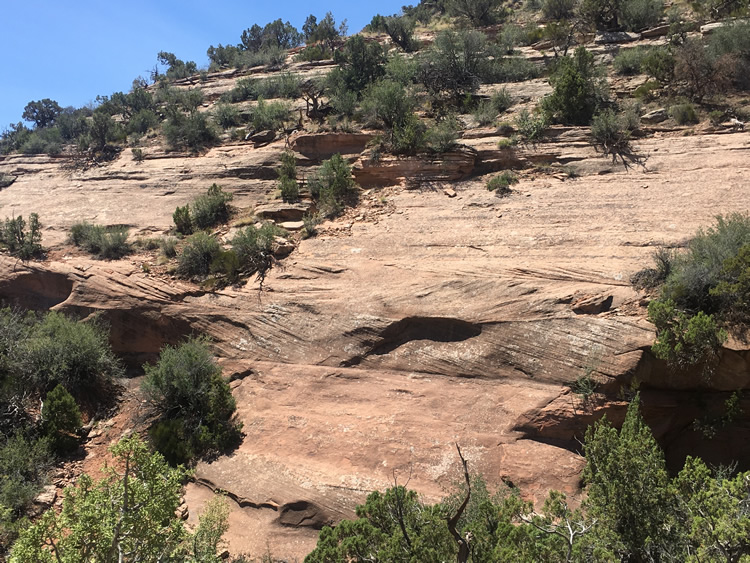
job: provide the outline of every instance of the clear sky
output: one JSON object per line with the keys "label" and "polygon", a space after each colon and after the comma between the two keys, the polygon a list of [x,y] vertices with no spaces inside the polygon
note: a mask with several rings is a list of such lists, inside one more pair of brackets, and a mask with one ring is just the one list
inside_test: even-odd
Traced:
{"label": "clear sky", "polygon": [[200,68],[208,64],[206,50],[211,45],[239,43],[241,32],[256,22],[261,26],[280,17],[300,29],[307,16],[312,13],[320,20],[330,10],[338,22],[347,18],[350,34],[359,31],[378,13],[385,15],[397,13],[408,0],[381,0],[373,4],[357,0],[328,0],[324,2],[304,2],[300,0],[74,0],[0,0],[0,20],[3,24],[0,33],[0,131],[21,120],[24,106],[30,101],[49,97],[63,106],[83,106],[99,95],[108,95],[116,91],[128,91],[134,78],[147,75],[157,61],[156,54],[162,50],[171,52],[183,60],[194,60]]}

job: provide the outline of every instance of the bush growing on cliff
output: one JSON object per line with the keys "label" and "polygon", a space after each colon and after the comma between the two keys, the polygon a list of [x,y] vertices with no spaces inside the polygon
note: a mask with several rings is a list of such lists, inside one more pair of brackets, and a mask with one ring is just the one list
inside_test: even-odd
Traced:
{"label": "bush growing on cliff", "polygon": [[296,160],[292,151],[285,151],[281,157],[281,165],[277,171],[279,178],[279,183],[282,200],[286,202],[296,202],[299,198],[299,189],[296,177]]}
{"label": "bush growing on cliff", "polygon": [[48,393],[44,401],[41,414],[42,420],[42,425],[45,435],[49,437],[53,449],[59,454],[63,454],[73,450],[78,446],[78,440],[76,434],[81,429],[81,414],[74,399],[63,386],[58,384],[53,390]]}
{"label": "bush growing on cliff", "polygon": [[221,253],[221,247],[215,237],[201,231],[191,236],[187,241],[178,259],[177,273],[181,276],[187,278],[200,277],[204,277],[211,273],[211,266],[214,261]]}
{"label": "bush growing on cliff", "polygon": [[351,173],[351,167],[338,153],[323,163],[317,172],[310,177],[309,185],[312,196],[317,200],[319,208],[323,214],[330,216],[340,213],[344,205],[351,202],[356,198],[357,188]]}
{"label": "bush growing on cliff", "polygon": [[41,245],[41,225],[39,217],[36,213],[31,213],[29,217],[28,230],[26,227],[26,221],[20,216],[5,220],[4,224],[0,225],[0,248],[4,248],[12,255],[24,260],[28,260],[32,258],[39,257],[43,254],[43,249]]}
{"label": "bush growing on cliff", "polygon": [[72,225],[70,232],[70,241],[75,245],[100,258],[111,260],[119,259],[130,253],[132,249],[127,241],[128,235],[128,229],[124,226],[105,226],[90,224],[86,222],[82,222]]}
{"label": "bush growing on cliff", "polygon": [[221,223],[228,221],[230,214],[229,202],[233,200],[233,195],[222,190],[220,186],[216,184],[212,184],[208,189],[206,194],[200,196],[195,199],[191,206],[191,219],[194,226],[200,229],[206,229]]}
{"label": "bush growing on cliff", "polygon": [[237,445],[241,437],[241,425],[235,418],[236,405],[228,385],[222,378],[221,369],[215,361],[205,339],[191,338],[176,347],[168,346],[162,349],[158,362],[154,365],[144,365],[146,376],[143,385],[144,391],[161,413],[163,419],[154,426],[150,433],[155,446],[172,463],[183,463],[201,457],[224,451]]}

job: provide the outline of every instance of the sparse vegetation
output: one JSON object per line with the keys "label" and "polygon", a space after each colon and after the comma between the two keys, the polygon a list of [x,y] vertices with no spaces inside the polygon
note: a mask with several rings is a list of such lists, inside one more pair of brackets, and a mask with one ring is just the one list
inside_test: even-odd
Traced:
{"label": "sparse vegetation", "polygon": [[291,151],[285,151],[281,157],[281,164],[278,170],[279,184],[282,200],[286,202],[296,202],[299,198],[299,189],[296,176],[296,159],[294,155]]}
{"label": "sparse vegetation", "polygon": [[511,191],[510,186],[517,184],[519,180],[517,175],[511,171],[504,171],[503,173],[490,179],[487,183],[487,188],[489,191],[493,191],[498,195],[508,195]]}
{"label": "sparse vegetation", "polygon": [[328,217],[340,213],[344,205],[353,201],[356,197],[357,187],[352,177],[351,168],[347,162],[342,158],[340,154],[336,154],[328,160],[324,161],[318,171],[309,178],[308,183],[312,195],[318,203],[320,212]]}
{"label": "sparse vegetation", "polygon": [[128,230],[126,226],[103,226],[83,222],[73,224],[70,231],[70,241],[76,246],[100,258],[110,260],[120,259],[131,252],[131,245],[127,242]]}
{"label": "sparse vegetation", "polygon": [[0,248],[7,250],[11,255],[16,256],[22,260],[28,260],[41,257],[43,253],[43,249],[41,245],[42,236],[41,231],[42,226],[36,213],[29,214],[28,230],[25,219],[21,216],[10,218],[6,218],[4,224],[0,224]]}
{"label": "sparse vegetation", "polygon": [[222,190],[221,186],[212,183],[205,194],[199,196],[190,204],[177,208],[173,214],[176,232],[186,235],[192,234],[195,229],[207,229],[224,222],[228,221],[230,214],[229,202],[233,200],[233,195]]}
{"label": "sparse vegetation", "polygon": [[191,236],[186,242],[178,259],[177,274],[186,278],[204,277],[210,275],[212,265],[219,256],[221,252],[221,247],[216,238],[202,231],[199,231]]}

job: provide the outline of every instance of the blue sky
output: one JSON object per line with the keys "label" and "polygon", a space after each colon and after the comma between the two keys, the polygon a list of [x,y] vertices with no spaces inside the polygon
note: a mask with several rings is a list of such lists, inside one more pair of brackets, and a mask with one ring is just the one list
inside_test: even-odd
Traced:
{"label": "blue sky", "polygon": [[359,31],[377,13],[388,15],[399,12],[401,6],[419,0],[381,0],[374,4],[352,0],[329,0],[323,3],[294,0],[257,1],[223,0],[131,0],[125,1],[85,0],[66,1],[56,0],[0,0],[0,12],[3,23],[0,40],[0,131],[21,120],[24,106],[30,101],[49,97],[64,107],[85,105],[99,95],[108,95],[115,91],[127,91],[136,76],[146,76],[156,62],[156,54],[163,50],[175,53],[179,59],[193,60],[201,67],[208,64],[206,50],[210,45],[238,43],[242,31],[255,23],[262,25],[278,18],[289,21],[299,29],[310,12],[320,19],[330,10],[338,22],[347,18],[350,34]]}

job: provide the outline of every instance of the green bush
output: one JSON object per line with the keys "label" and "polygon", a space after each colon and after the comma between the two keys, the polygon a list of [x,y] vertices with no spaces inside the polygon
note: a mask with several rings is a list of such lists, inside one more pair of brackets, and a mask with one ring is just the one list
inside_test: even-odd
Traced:
{"label": "green bush", "polygon": [[296,160],[293,152],[285,150],[281,157],[281,165],[277,171],[279,178],[279,182],[282,200],[286,202],[296,202],[299,198],[299,189],[296,178]]}
{"label": "green bush", "polygon": [[239,115],[239,110],[231,105],[222,103],[217,105],[214,111],[214,118],[219,126],[225,129],[238,125],[240,120]]}
{"label": "green bush", "polygon": [[393,133],[392,150],[394,154],[414,154],[424,149],[427,142],[427,126],[413,113],[409,113],[402,124],[393,129]]}
{"label": "green bush", "polygon": [[48,154],[52,156],[59,154],[62,149],[62,139],[59,130],[54,127],[44,129],[36,130],[28,134],[20,147],[20,151],[25,154]]}
{"label": "green bush", "polygon": [[474,26],[484,26],[492,24],[502,20],[506,14],[503,8],[503,3],[499,0],[451,0],[446,3],[447,9],[450,14],[458,17],[465,18]]}
{"label": "green bush", "polygon": [[675,58],[671,51],[666,48],[657,47],[648,50],[641,60],[641,70],[663,85],[669,84],[674,78]]}
{"label": "green bush", "polygon": [[678,104],[674,105],[669,108],[669,114],[679,125],[696,124],[700,121],[693,105],[689,103],[685,103],[683,104]]}
{"label": "green bush", "polygon": [[70,239],[73,244],[98,257],[104,259],[113,260],[122,258],[131,252],[131,247],[127,241],[128,235],[128,229],[124,226],[110,226],[106,227],[83,222],[72,225],[70,232]]}
{"label": "green bush", "polygon": [[708,315],[701,311],[692,316],[676,309],[676,303],[670,299],[664,300],[656,300],[650,301],[648,309],[649,320],[657,327],[657,339],[651,349],[655,356],[678,368],[683,368],[699,365],[709,370],[716,361],[719,349],[727,337],[726,332],[718,326],[712,315]]}
{"label": "green bush", "polygon": [[194,229],[190,213],[189,206],[186,204],[183,208],[178,206],[173,214],[173,221],[177,232],[186,235],[192,234]]}
{"label": "green bush", "polygon": [[519,180],[516,174],[511,171],[504,171],[503,173],[490,179],[487,183],[487,189],[490,191],[494,191],[498,194],[504,195],[510,192],[510,186],[517,184]]}
{"label": "green bush", "polygon": [[204,277],[211,273],[211,265],[221,252],[221,247],[218,241],[213,237],[204,232],[200,231],[192,235],[187,241],[178,260],[177,273],[182,277],[188,278],[199,277]]}
{"label": "green bush", "polygon": [[578,47],[572,57],[564,57],[559,59],[550,78],[550,82],[554,88],[553,93],[542,99],[541,106],[542,110],[551,121],[567,124],[584,125],[589,124],[593,116],[602,105],[606,96],[606,85],[602,82],[595,69],[593,55],[583,47]]}
{"label": "green bush", "polygon": [[[45,315],[27,320],[17,344],[9,353],[6,361],[21,378],[24,386],[44,394],[59,384],[76,396],[87,395],[91,398],[101,401],[111,398],[101,394],[110,392],[106,389],[111,380],[121,376],[123,372],[119,362],[112,352],[106,327],[95,319],[85,322],[78,322],[58,312],[51,311]],[[5,310],[2,315],[7,319],[10,311]]]}
{"label": "green bush", "polygon": [[701,310],[711,314],[721,311],[720,302],[710,294],[711,289],[716,287],[727,278],[723,277],[724,266],[726,261],[737,257],[744,246],[750,243],[750,216],[737,214],[726,217],[717,216],[716,224],[706,230],[701,229],[689,243],[685,252],[675,257],[672,270],[662,290],[662,298],[673,300],[679,309],[693,312]]}
{"label": "green bush", "polygon": [[0,434],[0,512],[7,510],[9,514],[0,514],[0,549],[7,550],[22,528],[23,521],[17,522],[24,517],[28,509],[46,481],[48,472],[53,465],[54,458],[47,438],[35,439],[25,435],[19,430],[7,436]]}
{"label": "green bush", "polygon": [[231,241],[232,249],[237,257],[240,269],[249,274],[258,273],[262,276],[272,265],[272,248],[275,237],[280,235],[284,232],[272,224],[268,223],[258,228],[251,226],[239,231]]}
{"label": "green bush", "polygon": [[613,60],[613,67],[616,73],[622,75],[635,75],[641,73],[643,61],[650,51],[650,48],[640,46],[633,48],[621,49]]}
{"label": "green bush", "polygon": [[289,107],[286,103],[280,102],[266,102],[263,98],[259,98],[256,106],[253,108],[251,120],[253,128],[257,131],[266,130],[277,130],[282,128],[289,115]]}
{"label": "green bush", "polygon": [[495,59],[489,64],[484,76],[484,82],[491,83],[516,82],[522,82],[542,75],[540,67],[523,57],[505,57]]}
{"label": "green bush", "polygon": [[229,220],[230,212],[229,203],[233,198],[232,194],[222,190],[220,186],[216,184],[212,184],[204,195],[198,196],[193,202],[191,206],[191,221],[195,228],[202,229],[206,229]]}
{"label": "green bush", "polygon": [[383,49],[378,42],[368,42],[360,35],[356,35],[349,38],[341,49],[334,52],[334,60],[339,66],[340,75],[347,91],[355,93],[359,97],[369,85],[384,76],[386,57]]}
{"label": "green bush", "polygon": [[664,9],[663,0],[621,0],[619,21],[627,30],[634,31],[640,31],[658,25],[662,17]]}
{"label": "green bush", "polygon": [[309,186],[312,196],[316,199],[322,213],[329,216],[338,214],[344,205],[356,198],[357,187],[352,177],[351,168],[347,162],[339,154],[335,154],[329,159],[324,161],[318,171],[309,178]]}
{"label": "green bush", "polygon": [[171,116],[163,126],[163,131],[168,143],[174,148],[182,149],[186,148],[196,151],[212,145],[218,140],[218,136],[205,114],[197,111],[188,115],[177,113]]}
{"label": "green bush", "polygon": [[212,357],[205,339],[191,338],[177,347],[168,346],[162,349],[158,362],[154,365],[144,365],[145,377],[143,388],[147,395],[162,414],[162,421],[150,432],[155,445],[171,463],[182,463],[224,451],[237,445],[241,437],[241,425],[234,417],[236,406],[228,385],[221,377],[221,369]]}
{"label": "green bush", "polygon": [[472,114],[479,126],[487,126],[493,124],[497,117],[497,112],[493,104],[488,100],[481,100]]}
{"label": "green bush", "polygon": [[709,290],[709,295],[715,300],[717,308],[722,312],[724,317],[732,323],[742,325],[746,330],[750,323],[750,244],[746,244],[741,247],[736,256],[725,259],[718,275],[719,283]]}
{"label": "green bush", "polygon": [[255,99],[260,98],[268,99],[279,98],[295,99],[300,97],[301,93],[301,81],[296,74],[286,72],[255,82],[254,89]]}
{"label": "green bush", "polygon": [[76,434],[81,430],[81,414],[74,399],[63,386],[58,384],[53,390],[48,393],[44,401],[41,413],[42,425],[45,435],[49,437],[52,448],[60,455],[75,450],[78,445],[78,439]]}
{"label": "green bush", "polygon": [[43,253],[43,249],[41,245],[41,225],[37,213],[33,213],[29,215],[28,231],[26,228],[26,223],[22,216],[15,217],[11,219],[6,218],[4,224],[0,224],[0,248],[4,248],[12,255],[24,260],[30,260],[31,258],[40,257]]}
{"label": "green bush", "polygon": [[490,101],[494,110],[498,115],[505,112],[513,106],[513,101],[512,97],[506,88],[502,88],[502,89],[493,93]]}
{"label": "green bush", "polygon": [[591,141],[594,147],[605,155],[612,156],[614,162],[618,157],[626,160],[633,152],[630,140],[630,132],[623,119],[610,109],[607,109],[602,112],[594,116],[591,126]]}
{"label": "green bush", "polygon": [[418,49],[419,44],[414,35],[414,30],[417,22],[405,16],[391,16],[383,19],[382,25],[383,29],[389,36],[394,44],[399,46],[404,52],[412,52]]}
{"label": "green bush", "polygon": [[176,248],[176,239],[173,237],[165,237],[159,240],[159,247],[161,252],[164,257],[168,258],[172,258],[176,257],[177,253]]}
{"label": "green bush", "polygon": [[544,17],[549,20],[569,20],[573,15],[577,2],[574,0],[543,0],[541,9]]}
{"label": "green bush", "polygon": [[434,100],[439,100],[444,96],[448,97],[448,101],[457,106],[467,93],[475,92],[479,87],[482,77],[487,75],[490,62],[487,39],[485,35],[477,31],[466,31],[459,34],[453,31],[446,31],[438,34],[432,46],[421,58],[417,74],[417,78],[425,87]]}
{"label": "green bush", "polygon": [[530,144],[534,144],[541,141],[547,128],[549,127],[549,122],[544,114],[533,116],[528,110],[523,109],[516,118],[515,125],[518,135],[524,143]]}
{"label": "green bush", "polygon": [[363,96],[362,103],[362,110],[365,115],[387,131],[389,144],[393,145],[395,136],[398,129],[403,128],[413,111],[414,105],[413,98],[407,94],[406,90],[400,83],[386,79],[376,82],[368,87]]}
{"label": "green bush", "polygon": [[325,44],[316,44],[307,46],[295,55],[295,61],[307,62],[311,62],[325,60],[329,60],[333,58],[333,52]]}
{"label": "green bush", "polygon": [[456,144],[459,135],[460,125],[456,117],[451,115],[441,120],[427,130],[426,135],[426,141],[429,148],[433,151],[438,153],[442,153],[452,149]]}

